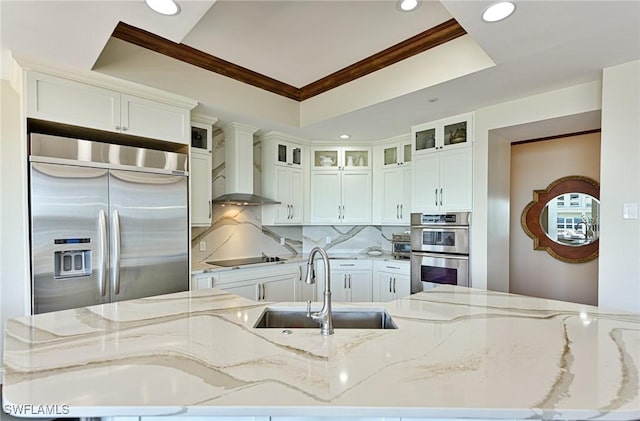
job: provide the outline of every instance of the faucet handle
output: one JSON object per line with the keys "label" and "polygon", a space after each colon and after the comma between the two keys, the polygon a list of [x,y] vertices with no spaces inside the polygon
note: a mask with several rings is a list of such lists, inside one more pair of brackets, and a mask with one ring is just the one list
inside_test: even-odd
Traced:
{"label": "faucet handle", "polygon": [[311,317],[311,300],[309,300],[306,302],[307,306],[307,310],[306,315],[307,317]]}

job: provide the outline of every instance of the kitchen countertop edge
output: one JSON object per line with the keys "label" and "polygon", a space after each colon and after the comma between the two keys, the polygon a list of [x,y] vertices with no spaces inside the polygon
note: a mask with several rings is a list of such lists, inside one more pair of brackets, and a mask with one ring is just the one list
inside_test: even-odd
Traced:
{"label": "kitchen countertop edge", "polygon": [[[231,267],[227,267],[212,265],[205,262],[200,262],[192,264],[191,275],[195,275],[214,272],[233,270],[252,269],[262,267],[271,267],[278,265],[301,263],[307,262],[308,257],[307,253],[287,256],[279,256],[287,259],[280,262],[269,262]],[[409,263],[410,259],[399,259],[395,258],[389,253],[384,253],[380,255],[374,255],[351,253],[345,253],[343,254],[336,254],[330,255],[330,260],[360,260],[383,261]]]}

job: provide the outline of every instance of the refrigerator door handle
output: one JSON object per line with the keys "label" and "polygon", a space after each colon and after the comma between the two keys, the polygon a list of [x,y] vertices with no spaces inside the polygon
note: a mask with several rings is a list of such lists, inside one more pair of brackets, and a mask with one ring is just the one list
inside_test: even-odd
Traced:
{"label": "refrigerator door handle", "polygon": [[99,215],[99,225],[100,247],[101,262],[100,265],[100,274],[98,278],[99,284],[99,289],[100,295],[104,297],[106,294],[107,268],[107,254],[108,252],[106,220],[106,214],[104,210],[100,210]]}
{"label": "refrigerator door handle", "polygon": [[114,210],[112,215],[113,219],[112,228],[113,226],[113,250],[114,250],[112,258],[113,259],[112,276],[112,284],[116,295],[120,293],[120,278],[119,274],[120,270],[120,220],[118,211]]}

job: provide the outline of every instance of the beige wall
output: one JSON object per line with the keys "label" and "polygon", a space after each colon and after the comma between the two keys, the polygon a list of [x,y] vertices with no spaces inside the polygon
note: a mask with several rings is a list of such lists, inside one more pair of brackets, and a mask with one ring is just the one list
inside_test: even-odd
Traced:
{"label": "beige wall", "polygon": [[510,246],[509,271],[510,277],[509,290],[513,293],[597,305],[598,299],[598,259],[586,263],[574,264],[562,262],[552,257],[545,250],[533,250],[533,240],[527,236],[521,226],[520,219],[523,208],[532,200],[532,190],[546,188],[553,180],[570,175],[582,175],[600,181],[600,133],[589,134],[511,146],[510,219]]}
{"label": "beige wall", "polygon": [[[470,257],[471,279],[472,287],[509,292],[509,219],[504,216],[509,213],[510,177],[509,153],[511,140],[498,136],[499,129],[532,123],[546,125],[559,119],[565,120],[599,111],[601,107],[601,97],[602,87],[600,81],[561,89],[483,108],[476,110],[474,120],[473,169],[473,220],[470,230]],[[549,136],[563,132],[548,133]]]}

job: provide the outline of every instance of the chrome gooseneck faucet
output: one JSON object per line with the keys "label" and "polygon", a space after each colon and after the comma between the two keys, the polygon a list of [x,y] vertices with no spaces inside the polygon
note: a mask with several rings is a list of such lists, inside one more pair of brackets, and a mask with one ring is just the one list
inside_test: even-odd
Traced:
{"label": "chrome gooseneck faucet", "polygon": [[331,296],[330,285],[330,274],[329,259],[325,250],[319,247],[315,247],[310,252],[307,264],[307,270],[305,279],[305,283],[309,284],[313,284],[316,282],[315,275],[315,270],[313,261],[315,254],[319,253],[323,259],[325,267],[324,282],[325,286],[324,293],[323,308],[318,312],[311,313],[311,301],[307,301],[307,316],[321,323],[321,334],[327,336],[334,333],[332,318]]}

